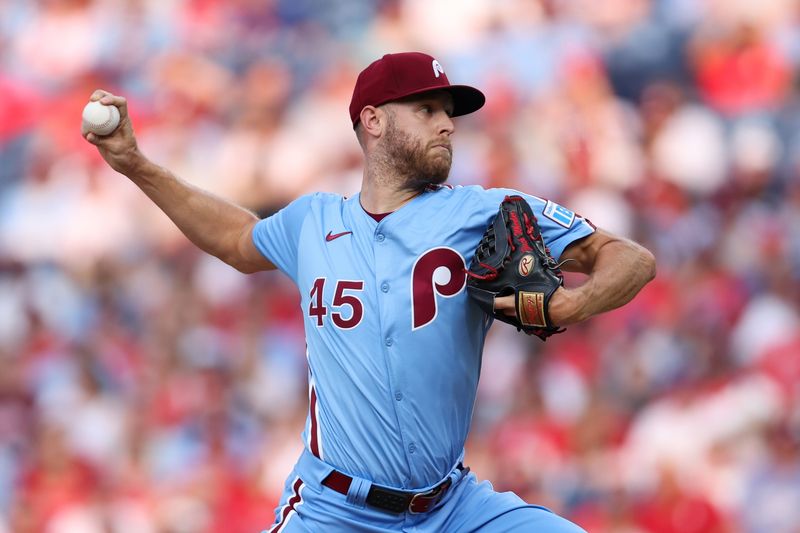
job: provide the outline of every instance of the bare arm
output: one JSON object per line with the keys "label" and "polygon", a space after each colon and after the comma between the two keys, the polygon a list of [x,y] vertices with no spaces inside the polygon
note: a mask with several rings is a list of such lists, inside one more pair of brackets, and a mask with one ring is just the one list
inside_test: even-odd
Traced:
{"label": "bare arm", "polygon": [[[616,237],[599,229],[592,234],[569,245],[560,258],[561,261],[569,260],[561,267],[565,270],[585,273],[589,276],[582,285],[574,288],[558,288],[549,302],[548,312],[553,323],[561,326],[576,323],[598,314],[617,308],[629,302],[655,275],[655,259],[651,252],[630,240]],[[495,308],[513,316],[515,315],[514,295],[495,299]]]}
{"label": "bare arm", "polygon": [[619,307],[627,303],[650,281],[655,277],[656,269],[655,259],[651,252],[631,240],[616,237],[599,229],[591,235],[568,246],[560,258],[561,261],[569,259],[563,266],[565,270],[581,272],[589,276],[582,285],[570,289],[560,288],[552,297],[548,311],[553,322],[560,325],[566,325],[582,321],[590,317]]}
{"label": "bare arm", "polygon": [[91,98],[107,105],[114,105],[119,108],[121,120],[119,127],[110,135],[102,137],[91,133],[83,132],[87,141],[97,146],[101,155],[113,169],[125,175],[143,191],[178,227],[199,248],[243,272],[275,269],[274,265],[264,258],[252,242],[252,231],[259,218],[247,210],[190,184],[174,175],[170,171],[151,162],[139,151],[128,114],[126,99],[101,91],[95,91]]}

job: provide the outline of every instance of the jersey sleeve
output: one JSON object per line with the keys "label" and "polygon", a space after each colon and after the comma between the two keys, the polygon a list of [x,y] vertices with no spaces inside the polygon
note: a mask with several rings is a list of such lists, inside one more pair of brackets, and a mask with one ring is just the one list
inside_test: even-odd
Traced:
{"label": "jersey sleeve", "polygon": [[274,214],[258,222],[253,229],[252,236],[253,242],[262,255],[293,280],[296,280],[298,252],[302,228],[306,218],[310,212],[313,195],[305,195],[295,200]]}
{"label": "jersey sleeve", "polygon": [[563,252],[572,242],[589,235],[595,231],[595,227],[584,218],[567,208],[549,200],[545,200],[533,196],[525,195],[536,217],[541,230],[544,241],[554,259],[559,260]]}

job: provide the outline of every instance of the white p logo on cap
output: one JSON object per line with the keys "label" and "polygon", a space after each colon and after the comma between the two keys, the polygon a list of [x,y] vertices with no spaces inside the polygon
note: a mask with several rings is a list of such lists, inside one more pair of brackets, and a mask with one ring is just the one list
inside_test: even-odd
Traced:
{"label": "white p logo on cap", "polygon": [[444,74],[444,70],[440,63],[435,59],[432,62],[432,66],[435,77],[437,78],[441,75],[439,74]]}

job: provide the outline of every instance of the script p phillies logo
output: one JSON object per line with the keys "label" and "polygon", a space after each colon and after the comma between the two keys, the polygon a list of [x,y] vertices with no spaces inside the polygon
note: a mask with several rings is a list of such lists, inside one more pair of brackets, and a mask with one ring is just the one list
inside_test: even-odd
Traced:
{"label": "script p phillies logo", "polygon": [[429,324],[435,319],[438,313],[437,297],[453,297],[460,293],[466,286],[465,262],[462,256],[456,251],[447,247],[437,247],[424,252],[416,261],[412,269],[411,282],[412,312],[412,330],[416,330]]}

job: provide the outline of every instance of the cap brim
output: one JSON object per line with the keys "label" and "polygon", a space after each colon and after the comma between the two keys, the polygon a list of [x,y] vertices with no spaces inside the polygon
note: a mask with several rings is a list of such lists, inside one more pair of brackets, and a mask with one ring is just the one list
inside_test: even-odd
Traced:
{"label": "cap brim", "polygon": [[445,85],[437,87],[429,87],[416,91],[408,93],[378,105],[406,98],[440,90],[448,92],[452,95],[454,106],[452,116],[455,117],[465,115],[476,111],[482,107],[485,103],[485,95],[479,90],[473,87],[465,85]]}
{"label": "cap brim", "polygon": [[485,95],[479,90],[473,87],[465,85],[452,85],[444,89],[453,96],[454,108],[452,116],[460,116],[472,113],[480,109],[485,103]]}

